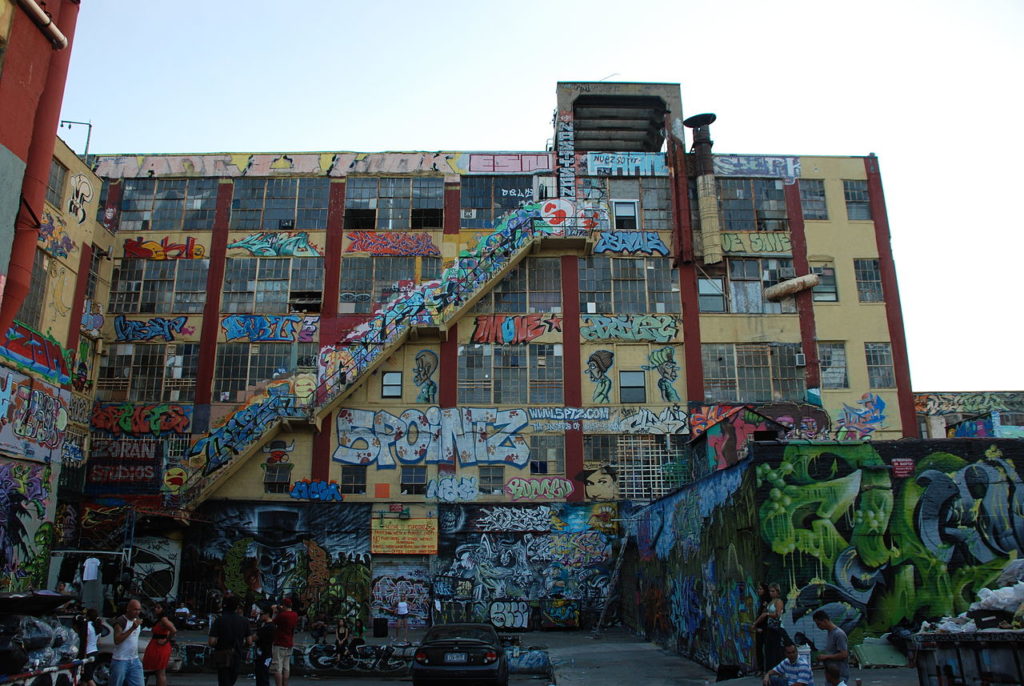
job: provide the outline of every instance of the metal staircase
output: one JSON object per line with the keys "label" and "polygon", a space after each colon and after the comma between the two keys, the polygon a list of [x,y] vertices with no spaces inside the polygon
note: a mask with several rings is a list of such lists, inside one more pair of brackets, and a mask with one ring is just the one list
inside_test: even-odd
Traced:
{"label": "metal staircase", "polygon": [[543,244],[570,249],[592,249],[593,212],[578,217],[565,211],[566,201],[542,201],[521,207],[502,218],[492,232],[482,237],[474,249],[461,251],[455,262],[442,273],[441,279],[415,285],[381,306],[363,323],[349,331],[333,348],[337,361],[322,374],[318,385],[309,397],[297,397],[286,382],[269,382],[264,390],[248,398],[207,434],[193,441],[187,460],[194,468],[179,493],[177,506],[186,512],[194,510],[271,439],[298,423],[320,425],[323,419],[336,410],[381,364],[399,350],[410,336],[442,336],[531,251]]}

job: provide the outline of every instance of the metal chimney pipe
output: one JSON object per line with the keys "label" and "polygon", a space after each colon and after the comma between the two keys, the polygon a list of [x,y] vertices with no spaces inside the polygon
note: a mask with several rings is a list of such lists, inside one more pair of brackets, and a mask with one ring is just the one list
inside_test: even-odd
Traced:
{"label": "metal chimney pipe", "polygon": [[704,264],[720,263],[723,259],[723,252],[721,234],[721,223],[718,203],[717,186],[715,181],[712,151],[713,142],[711,138],[709,126],[717,119],[714,113],[705,113],[688,118],[683,122],[685,126],[694,129],[693,149],[696,156],[698,172],[697,183],[698,206],[700,217]]}

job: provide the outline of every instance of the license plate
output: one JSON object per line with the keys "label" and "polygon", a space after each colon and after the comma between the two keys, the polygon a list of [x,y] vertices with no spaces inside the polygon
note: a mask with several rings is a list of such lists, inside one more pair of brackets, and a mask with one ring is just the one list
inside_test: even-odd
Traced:
{"label": "license plate", "polygon": [[467,653],[461,652],[454,652],[452,653],[446,653],[444,657],[444,663],[467,663]]}

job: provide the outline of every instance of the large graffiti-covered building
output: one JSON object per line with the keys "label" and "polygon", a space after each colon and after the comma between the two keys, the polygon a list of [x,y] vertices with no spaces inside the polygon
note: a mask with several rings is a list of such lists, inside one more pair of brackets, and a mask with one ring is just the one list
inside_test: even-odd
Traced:
{"label": "large graffiti-covered building", "polygon": [[99,155],[88,160],[103,184],[87,214],[113,240],[110,284],[79,314],[100,342],[99,364],[88,370],[91,400],[82,500],[64,509],[82,546],[131,549],[135,589],[156,597],[186,597],[198,604],[228,590],[248,596],[295,594],[313,614],[388,617],[399,595],[411,599],[416,617],[487,619],[503,626],[578,625],[604,604],[622,521],[634,508],[744,461],[751,439],[829,440],[894,439],[918,433],[889,233],[877,158],[712,154],[709,114],[684,119],[678,84],[559,82],[552,142],[536,151]]}

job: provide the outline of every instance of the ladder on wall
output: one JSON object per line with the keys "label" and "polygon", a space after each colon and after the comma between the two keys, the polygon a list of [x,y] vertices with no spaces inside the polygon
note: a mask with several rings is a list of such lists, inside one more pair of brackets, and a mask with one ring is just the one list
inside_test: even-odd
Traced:
{"label": "ladder on wall", "polygon": [[608,610],[609,603],[619,579],[628,544],[629,537],[628,534],[622,537],[616,561],[606,589],[603,606],[598,620],[592,630],[591,634],[591,638],[597,638],[604,623]]}

